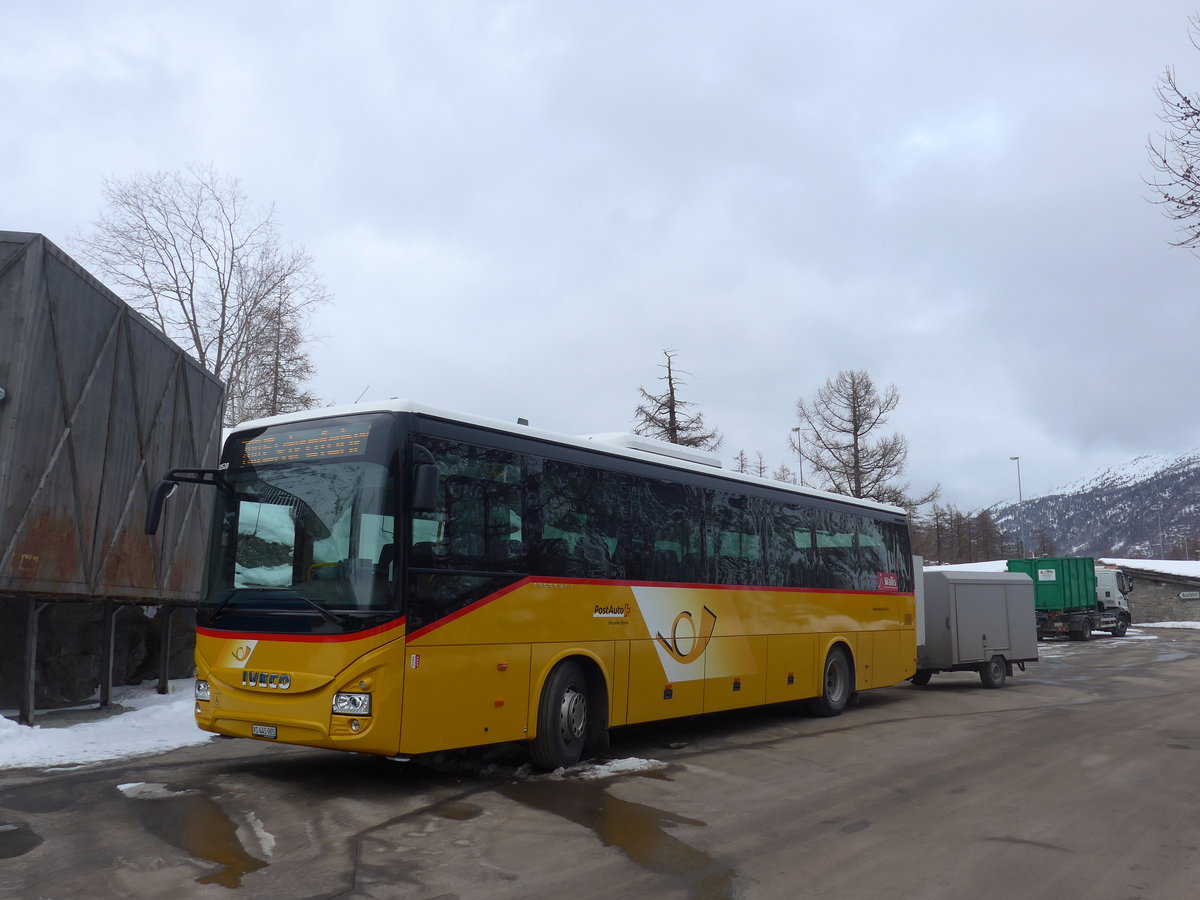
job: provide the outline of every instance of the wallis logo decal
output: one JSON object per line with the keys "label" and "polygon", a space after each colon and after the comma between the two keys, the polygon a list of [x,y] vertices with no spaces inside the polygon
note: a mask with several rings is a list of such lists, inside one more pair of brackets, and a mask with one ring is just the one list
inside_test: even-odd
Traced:
{"label": "wallis logo decal", "polygon": [[706,605],[702,610],[700,624],[698,630],[691,611],[682,611],[672,623],[670,640],[664,637],[661,632],[656,633],[656,639],[663,648],[672,658],[680,663],[690,663],[698,659],[704,652],[713,634],[717,617]]}

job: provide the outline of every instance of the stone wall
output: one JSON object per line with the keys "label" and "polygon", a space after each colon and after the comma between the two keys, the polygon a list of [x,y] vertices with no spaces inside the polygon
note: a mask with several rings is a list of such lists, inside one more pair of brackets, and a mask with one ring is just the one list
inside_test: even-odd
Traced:
{"label": "stone wall", "polygon": [[1134,579],[1134,589],[1128,597],[1133,624],[1173,621],[1200,621],[1200,599],[1179,599],[1180,592],[1200,592],[1200,583],[1190,579],[1175,578],[1158,573],[1132,571],[1127,569]]}
{"label": "stone wall", "polygon": [[[75,705],[97,698],[100,688],[104,641],[104,603],[95,601],[71,602],[47,602],[38,617],[38,642],[35,672],[35,709],[49,709]],[[161,638],[165,608],[151,604],[121,604],[115,621],[113,667],[113,686],[135,684],[159,677]],[[26,600],[0,597],[0,709],[19,709],[24,662]],[[172,613],[172,635],[168,673],[171,678],[188,677],[194,673],[195,609],[177,606]]]}

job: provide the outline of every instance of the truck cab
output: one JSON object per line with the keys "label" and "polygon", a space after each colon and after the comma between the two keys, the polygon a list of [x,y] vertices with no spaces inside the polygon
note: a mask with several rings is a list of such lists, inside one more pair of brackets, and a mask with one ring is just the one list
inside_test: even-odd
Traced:
{"label": "truck cab", "polygon": [[1108,630],[1116,637],[1124,636],[1131,620],[1127,596],[1132,590],[1132,580],[1122,569],[1101,565],[1095,565],[1097,609],[1103,621],[1102,630]]}

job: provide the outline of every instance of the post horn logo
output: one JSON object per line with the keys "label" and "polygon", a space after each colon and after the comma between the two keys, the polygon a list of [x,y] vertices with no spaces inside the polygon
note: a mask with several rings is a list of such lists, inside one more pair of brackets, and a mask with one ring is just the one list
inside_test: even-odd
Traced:
{"label": "post horn logo", "polygon": [[[697,630],[691,611],[683,611],[674,619],[669,642],[660,632],[656,634],[656,639],[669,655],[678,662],[684,664],[694,662],[703,654],[713,634],[717,617],[706,605],[702,610],[700,626]],[[682,637],[679,633],[681,623],[686,622],[691,634],[685,633]],[[691,645],[687,647],[689,640]]]}
{"label": "post horn logo", "polygon": [[247,645],[242,645],[233,650],[232,654],[235,659],[240,662],[246,661],[249,657],[252,651],[251,647]]}

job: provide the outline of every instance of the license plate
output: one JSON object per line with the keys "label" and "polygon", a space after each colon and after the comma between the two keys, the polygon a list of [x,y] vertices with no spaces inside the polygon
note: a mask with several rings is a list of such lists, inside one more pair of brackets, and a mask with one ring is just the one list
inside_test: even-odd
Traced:
{"label": "license plate", "polygon": [[252,724],[251,731],[252,736],[261,738],[276,739],[277,735],[277,727],[272,725],[266,725]]}

